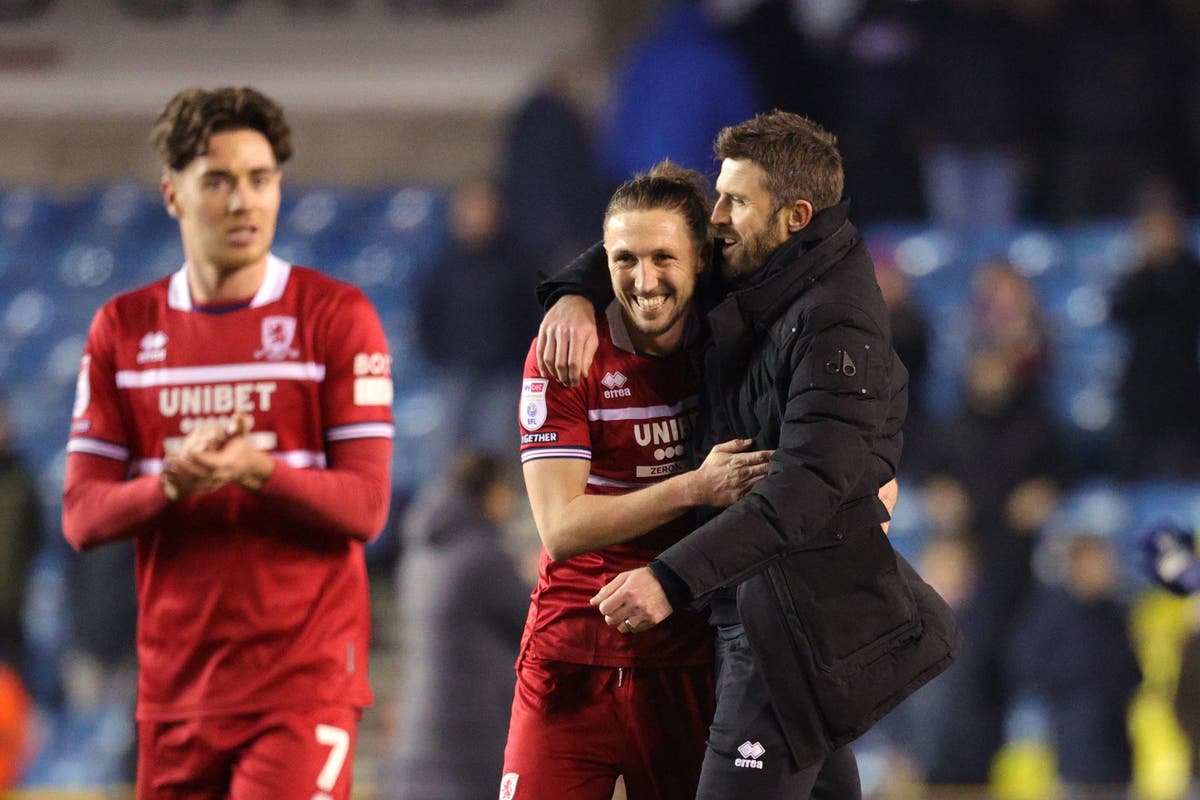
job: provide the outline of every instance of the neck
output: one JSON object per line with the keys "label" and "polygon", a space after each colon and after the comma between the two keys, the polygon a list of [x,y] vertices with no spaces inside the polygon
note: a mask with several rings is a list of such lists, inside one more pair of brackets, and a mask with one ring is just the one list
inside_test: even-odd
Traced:
{"label": "neck", "polygon": [[223,269],[214,265],[189,259],[187,271],[189,288],[193,301],[204,304],[232,302],[252,297],[258,290],[265,278],[267,259],[264,255],[259,261],[232,269]]}
{"label": "neck", "polygon": [[666,356],[678,350],[682,343],[685,327],[685,319],[681,319],[678,323],[664,333],[656,335],[644,334],[626,319],[631,341],[638,352],[644,354],[654,356]]}

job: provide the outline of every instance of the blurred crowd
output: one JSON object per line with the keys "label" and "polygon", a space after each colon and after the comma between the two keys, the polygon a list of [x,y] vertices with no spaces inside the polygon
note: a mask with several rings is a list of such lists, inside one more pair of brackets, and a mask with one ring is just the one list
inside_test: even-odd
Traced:
{"label": "blurred crowd", "polygon": [[[1131,704],[1148,682],[1177,705],[1182,729],[1200,738],[1200,614],[1185,606],[1170,612],[1183,621],[1173,644],[1138,639],[1134,622],[1147,594],[1126,592],[1131,565],[1109,530],[1073,522],[1045,547],[1061,498],[1096,476],[1123,483],[1162,480],[1200,487],[1200,430],[1193,411],[1200,396],[1200,266],[1186,220],[1200,205],[1200,12],[1191,3],[1148,0],[707,0],[670,4],[615,63],[603,108],[588,109],[566,70],[552,71],[511,114],[495,176],[472,178],[451,189],[448,241],[420,293],[415,322],[422,358],[437,366],[447,404],[426,480],[412,500],[397,494],[380,590],[393,594],[402,655],[394,720],[379,753],[381,785],[412,798],[473,797],[495,787],[536,543],[516,473],[515,397],[521,366],[540,315],[531,287],[598,237],[604,202],[616,182],[665,158],[712,173],[711,143],[717,130],[773,106],[807,114],[838,134],[846,165],[852,218],[863,228],[899,219],[952,228],[1010,225],[1030,218],[1058,224],[1105,218],[1130,222],[1135,253],[1106,300],[1126,343],[1115,435],[1098,448],[1073,448],[1046,405],[1046,375],[1056,356],[1044,309],[1028,276],[1003,259],[981,262],[971,271],[959,407],[947,416],[926,403],[932,345],[930,313],[888,252],[874,254],[898,349],[912,380],[900,503],[921,503],[926,511],[917,565],[955,609],[967,637],[963,654],[951,670],[894,712],[863,745],[883,754],[878,794],[902,798],[905,785],[995,783],[1005,750],[1026,731],[1031,707],[1061,785],[1090,797],[1126,797],[1136,764]],[[57,682],[47,686],[29,666],[23,607],[36,579],[35,552],[44,534],[34,482],[10,447],[0,413],[0,788],[29,764],[39,743],[28,735],[37,703],[81,708],[85,726],[117,728],[114,741],[129,741],[134,612],[130,553],[116,546],[77,558],[70,580],[74,633]],[[113,746],[109,780],[129,780],[130,748]],[[1147,659],[1174,646],[1171,673]],[[477,743],[467,755],[440,745],[448,741]]]}
{"label": "blurred crowd", "polygon": [[1165,0],[894,0],[703,0],[671,6],[617,73],[602,137],[602,167],[614,179],[665,154],[691,167],[710,169],[709,144],[717,127],[748,116],[747,109],[776,107],[808,114],[838,134],[846,160],[847,186],[858,220],[925,218],[944,225],[1005,224],[1026,216],[1061,221],[1130,212],[1129,192],[1149,175],[1171,175],[1194,207],[1200,185],[1200,13],[1194,3]]}

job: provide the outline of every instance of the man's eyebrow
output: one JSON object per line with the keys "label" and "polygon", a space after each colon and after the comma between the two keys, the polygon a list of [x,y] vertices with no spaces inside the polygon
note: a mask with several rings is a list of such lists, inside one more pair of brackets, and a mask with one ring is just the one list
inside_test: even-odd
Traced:
{"label": "man's eyebrow", "polygon": [[[234,177],[236,172],[222,168],[208,168],[202,173],[204,176],[227,177]],[[267,166],[263,166],[253,167],[244,171],[252,175],[267,174],[271,174],[279,171],[278,166]]]}

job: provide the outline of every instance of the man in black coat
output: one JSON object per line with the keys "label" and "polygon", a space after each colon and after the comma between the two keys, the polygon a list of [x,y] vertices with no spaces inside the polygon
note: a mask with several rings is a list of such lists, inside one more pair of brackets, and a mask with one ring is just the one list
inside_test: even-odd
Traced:
{"label": "man in black coat", "polygon": [[[700,425],[704,445],[732,437],[753,438],[756,448],[775,449],[769,474],[742,500],[710,519],[646,567],[619,575],[592,600],[609,623],[630,634],[660,623],[677,608],[708,606],[718,637],[717,705],[697,797],[860,797],[856,764],[847,745],[907,696],[948,666],[958,649],[959,634],[948,606],[892,549],[880,525],[889,517],[876,492],[896,474],[907,397],[905,368],[893,354],[888,316],[865,245],[846,216],[841,158],[833,136],[802,116],[776,111],[724,129],[715,146],[722,163],[714,217],[722,257],[715,284],[697,300],[708,309]],[[549,317],[544,325],[542,359],[550,373],[569,383],[590,358],[586,328],[578,325],[580,300],[570,321]],[[542,286],[543,294],[589,291],[585,257],[557,281]]]}

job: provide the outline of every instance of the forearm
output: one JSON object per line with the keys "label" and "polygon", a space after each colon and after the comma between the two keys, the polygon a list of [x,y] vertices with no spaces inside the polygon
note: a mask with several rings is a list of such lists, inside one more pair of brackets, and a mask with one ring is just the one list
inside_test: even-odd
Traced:
{"label": "forearm", "polygon": [[536,290],[539,303],[547,310],[556,299],[564,294],[576,294],[584,296],[599,309],[607,305],[613,297],[611,281],[607,265],[607,259],[602,242],[598,242],[579,255],[568,265],[539,284]]}
{"label": "forearm", "polygon": [[386,522],[390,501],[390,473],[391,441],[386,439],[360,439],[330,444],[330,469],[300,469],[277,461],[271,475],[258,493],[262,500],[280,514],[320,529],[326,529],[365,542],[377,537]]}
{"label": "forearm", "polygon": [[133,537],[142,527],[168,509],[169,502],[163,493],[158,475],[151,475],[125,480],[126,463],[82,453],[68,455],[62,520],[64,536],[76,550],[85,550],[110,542]]}
{"label": "forearm", "polygon": [[632,540],[676,519],[697,504],[691,472],[675,476],[646,488],[620,495],[598,495],[580,494],[567,503],[541,530],[543,542],[551,559],[560,560]]}

